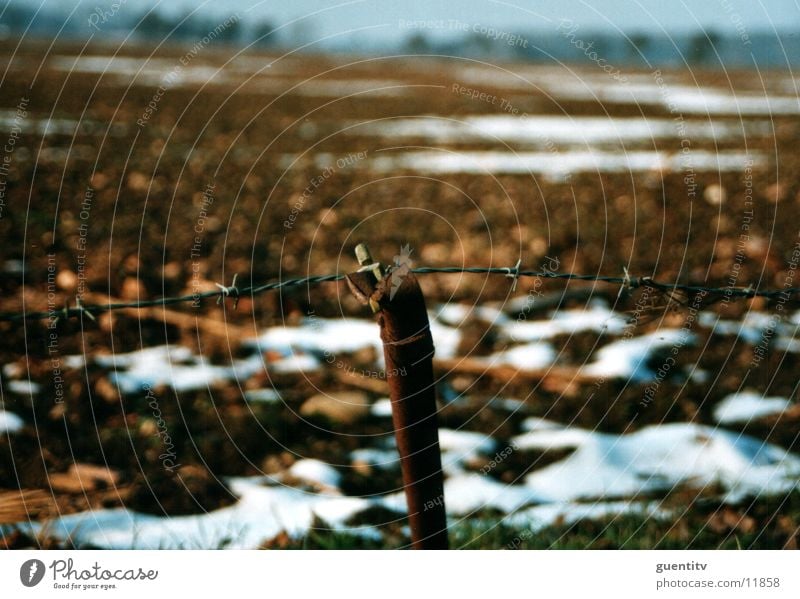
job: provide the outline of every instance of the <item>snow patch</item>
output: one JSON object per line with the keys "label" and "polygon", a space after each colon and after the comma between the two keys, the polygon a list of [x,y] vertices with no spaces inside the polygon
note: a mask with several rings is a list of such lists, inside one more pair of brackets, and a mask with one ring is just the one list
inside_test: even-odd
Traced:
{"label": "snow patch", "polygon": [[24,426],[24,422],[20,417],[13,413],[0,409],[0,434],[20,432]]}
{"label": "snow patch", "polygon": [[748,422],[772,414],[780,414],[791,406],[791,402],[787,399],[780,397],[766,397],[754,392],[747,391],[726,396],[714,409],[713,414],[716,421],[722,424],[727,424],[739,422]]}
{"label": "snow patch", "polygon": [[592,498],[624,497],[659,490],[667,490],[684,483],[697,487],[718,483],[728,490],[727,501],[735,501],[745,496],[788,492],[797,487],[800,474],[800,459],[780,448],[754,438],[711,427],[683,423],[647,427],[635,433],[620,436],[598,433],[585,434],[574,452],[565,459],[526,476],[525,484],[541,496],[553,502]]}
{"label": "snow patch", "polygon": [[535,370],[547,368],[552,365],[557,356],[555,350],[547,343],[536,342],[517,346],[499,351],[485,358],[477,358],[474,360],[485,362],[488,367],[500,365],[508,365],[520,370]]}
{"label": "snow patch", "polygon": [[500,328],[503,334],[508,338],[518,341],[537,341],[551,339],[560,335],[571,335],[586,331],[619,335],[625,331],[627,324],[625,318],[609,309],[603,305],[596,303],[581,310],[563,310],[553,313],[548,320],[523,321],[517,320],[503,324]]}
{"label": "snow patch", "polygon": [[[609,173],[646,172],[654,171],[681,172],[685,167],[685,157],[680,154],[655,151],[595,151],[569,150],[556,153],[541,151],[456,151],[422,150],[418,151],[405,151],[389,156],[381,156],[370,161],[369,166],[374,172],[393,172],[405,170],[431,174],[461,173],[478,175],[495,174],[539,174],[555,180],[563,180],[568,174],[586,172]],[[735,151],[712,152],[696,149],[692,154],[692,166],[696,172],[741,172],[748,165],[759,168],[767,163],[765,157],[760,154]]]}
{"label": "snow patch", "polygon": [[599,349],[593,362],[584,367],[582,371],[586,375],[607,378],[628,378],[633,381],[640,382],[648,382],[654,378],[655,372],[647,365],[654,351],[666,348],[682,347],[693,344],[697,337],[685,329],[663,329],[656,332],[614,342]]}
{"label": "snow patch", "polygon": [[314,459],[303,459],[296,462],[289,468],[288,473],[294,477],[308,482],[315,483],[328,488],[337,490],[341,481],[341,476],[337,470],[331,466],[321,461]]}

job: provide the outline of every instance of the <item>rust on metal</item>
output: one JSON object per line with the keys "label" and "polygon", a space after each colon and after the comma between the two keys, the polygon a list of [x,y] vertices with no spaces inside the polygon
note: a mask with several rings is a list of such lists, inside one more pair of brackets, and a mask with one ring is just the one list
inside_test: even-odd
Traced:
{"label": "rust on metal", "polygon": [[402,281],[393,281],[391,271],[376,281],[376,274],[371,270],[347,274],[347,283],[352,293],[362,304],[377,307],[376,318],[380,328],[386,365],[386,376],[390,392],[393,424],[399,453],[414,549],[448,549],[448,543],[440,449],[439,444],[433,365],[434,347],[424,297],[415,276],[410,272],[403,274]]}

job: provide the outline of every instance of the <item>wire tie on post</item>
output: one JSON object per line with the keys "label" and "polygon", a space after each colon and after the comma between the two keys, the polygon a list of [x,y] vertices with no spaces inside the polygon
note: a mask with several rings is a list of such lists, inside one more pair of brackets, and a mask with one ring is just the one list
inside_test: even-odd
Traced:
{"label": "wire tie on post", "polygon": [[[361,267],[357,272],[372,272],[377,283],[381,281],[383,277],[383,270],[381,264],[373,260],[368,247],[365,243],[359,243],[356,247],[354,252],[357,260]],[[376,300],[370,298],[369,304],[374,314],[380,311],[380,306]]]}
{"label": "wire tie on post", "polygon": [[227,287],[218,283],[214,283],[220,290],[220,294],[217,300],[218,305],[222,303],[224,299],[230,296],[234,298],[233,309],[236,310],[240,296],[239,290],[236,286],[236,284],[238,273],[235,273],[233,277],[231,286]]}

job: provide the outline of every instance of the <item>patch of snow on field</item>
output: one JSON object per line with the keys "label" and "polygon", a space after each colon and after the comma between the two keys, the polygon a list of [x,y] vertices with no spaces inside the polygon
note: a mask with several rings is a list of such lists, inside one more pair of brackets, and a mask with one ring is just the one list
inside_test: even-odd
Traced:
{"label": "patch of snow on field", "polygon": [[[182,346],[159,346],[132,352],[95,356],[94,361],[100,366],[111,370],[109,377],[112,383],[117,384],[122,394],[133,394],[141,392],[147,387],[168,386],[178,391],[196,390],[227,381],[236,380],[242,381],[265,368],[261,355],[252,355],[243,359],[233,361],[230,366],[209,365],[203,357],[194,355],[190,349]],[[311,370],[319,367],[318,361],[302,361],[302,356],[294,359],[290,356],[285,360],[278,360],[271,366],[276,370],[284,369],[293,372],[300,368]]]}
{"label": "patch of snow on field", "polygon": [[355,464],[357,462],[381,469],[394,469],[400,467],[400,462],[399,455],[396,449],[391,450],[371,448],[363,448],[352,451],[350,455],[351,459]]}
{"label": "patch of snow on field", "polygon": [[[749,437],[706,426],[680,423],[648,427],[627,435],[596,433],[545,421],[528,423],[528,432],[511,440],[521,449],[553,449],[576,447],[569,457],[526,475],[523,484],[505,484],[489,476],[458,468],[448,469],[445,484],[445,502],[448,514],[456,517],[489,507],[510,514],[506,523],[534,531],[551,524],[626,514],[654,517],[666,516],[655,504],[608,500],[667,490],[677,485],[703,486],[717,483],[727,490],[726,501],[737,502],[750,495],[785,493],[797,487],[800,474],[800,458],[776,446]],[[255,548],[284,531],[296,538],[308,533],[316,515],[337,530],[380,540],[382,534],[375,527],[348,528],[345,522],[366,508],[378,506],[401,513],[406,511],[403,491],[369,498],[340,496],[338,488],[340,474],[326,463],[308,459],[297,462],[288,472],[299,478],[323,485],[325,493],[309,493],[296,488],[275,484],[276,477],[232,478],[230,488],[240,499],[236,504],[203,514],[171,517],[139,514],[126,509],[97,510],[66,516],[47,523],[22,523],[21,528],[73,541],[77,545],[110,548]],[[442,438],[443,454],[462,460],[493,451],[497,442],[485,434],[443,429]],[[388,467],[397,466],[395,450],[366,448],[353,452],[352,459]],[[575,503],[593,499],[604,500],[597,503]]]}
{"label": "patch of snow on field", "polygon": [[24,426],[24,422],[17,414],[0,409],[0,434],[13,433],[19,432]]}
{"label": "patch of snow on field", "polygon": [[380,398],[372,405],[370,409],[370,413],[374,416],[379,417],[391,417],[392,413],[391,400],[388,398]]}
{"label": "patch of snow on field", "polygon": [[[353,353],[365,348],[373,348],[378,358],[378,363],[383,365],[383,347],[378,326],[373,321],[346,318],[334,319],[312,318],[299,327],[272,327],[254,340],[248,340],[244,342],[245,347],[261,351],[274,351],[287,355],[300,351],[319,356],[343,353]],[[437,356],[445,358],[454,356],[462,335],[457,329],[432,321],[431,330],[436,348]]]}
{"label": "patch of snow on field", "polygon": [[331,466],[319,460],[313,459],[301,459],[293,464],[287,472],[293,477],[334,489],[338,488],[341,481],[341,476],[337,470]]}
{"label": "patch of snow on field", "polygon": [[227,69],[212,65],[199,63],[190,65],[182,65],[175,60],[165,58],[113,56],[54,56],[49,63],[50,67],[60,71],[101,75],[112,78],[120,83],[150,86],[163,86],[167,88],[175,88],[200,85],[230,83],[236,81]]}
{"label": "patch of snow on field", "polygon": [[774,494],[788,491],[797,487],[800,474],[800,458],[778,447],[748,436],[710,427],[685,423],[647,427],[637,432],[621,436],[595,433],[583,439],[572,454],[563,460],[527,475],[525,481],[527,486],[550,501],[573,501],[578,499],[620,497],[660,490],[667,490],[684,483],[697,487],[718,483],[727,489],[729,501],[734,501],[746,495]]}
{"label": "patch of snow on field", "polygon": [[[424,138],[444,143],[453,143],[474,141],[514,143],[524,143],[549,147],[555,144],[582,146],[594,146],[612,143],[651,142],[655,139],[668,139],[678,137],[678,131],[672,119],[648,118],[542,115],[513,116],[509,115],[474,115],[454,117],[426,116],[365,122],[346,129],[350,134],[380,136],[392,139],[401,138]],[[711,123],[706,120],[685,121],[686,137],[697,140],[720,140],[741,134],[741,123]]]}
{"label": "patch of snow on field", "polygon": [[12,380],[4,383],[4,386],[7,391],[20,395],[35,395],[41,391],[41,385],[31,381],[25,380]]}
{"label": "patch of snow on field", "polygon": [[[87,545],[111,549],[193,549],[208,548],[255,549],[284,531],[292,537],[301,537],[311,529],[316,515],[339,531],[350,531],[344,522],[352,516],[370,506],[371,502],[366,499],[315,494],[284,486],[266,486],[255,480],[240,478],[231,481],[231,490],[241,498],[236,504],[203,514],[167,517],[137,513],[127,509],[94,510],[61,517],[43,524],[35,523],[27,526],[35,533],[43,532],[61,539],[69,539],[78,547]],[[368,529],[354,529],[356,533]]]}
{"label": "patch of snow on field", "polygon": [[767,397],[751,391],[746,391],[727,396],[714,408],[713,415],[716,421],[722,424],[728,424],[738,422],[748,422],[764,416],[781,413],[791,406],[791,402],[787,399],[780,397]]}
{"label": "patch of snow on field", "polygon": [[175,364],[186,363],[192,360],[194,356],[190,348],[174,345],[161,345],[125,353],[118,352],[113,354],[101,354],[94,356],[94,362],[103,368],[129,368],[146,366],[156,368],[168,364]]}
{"label": "patch of snow on field", "polygon": [[562,425],[554,421],[538,417],[527,417],[520,425],[521,430],[528,432],[534,431],[551,430],[564,428]]}
{"label": "patch of snow on field", "polygon": [[744,116],[794,114],[800,113],[800,101],[796,96],[770,95],[763,93],[734,93],[729,89],[685,84],[667,74],[662,75],[662,82],[649,75],[639,76],[632,74],[627,75],[628,81],[623,85],[603,77],[598,77],[583,71],[569,71],[536,67],[525,69],[518,69],[519,73],[510,73],[488,68],[471,66],[459,69],[460,78],[466,82],[486,84],[491,81],[495,86],[532,91],[542,91],[555,98],[625,104],[662,106],[674,112],[683,114]]}
{"label": "patch of snow on field", "polygon": [[467,431],[443,428],[439,430],[439,441],[442,452],[448,452],[455,453],[463,459],[469,459],[479,453],[488,453],[492,451],[496,444],[495,440],[491,437],[482,433]]}
{"label": "patch of snow on field", "polygon": [[319,369],[321,365],[319,361],[312,356],[304,354],[294,354],[270,363],[269,369],[277,373],[298,373],[312,371]]}
{"label": "patch of snow on field", "polygon": [[780,336],[775,339],[774,344],[776,350],[792,353],[800,353],[800,339],[793,337]]}
{"label": "patch of snow on field", "polygon": [[766,331],[781,332],[787,328],[780,317],[761,312],[750,311],[745,314],[741,320],[722,319],[718,314],[711,312],[701,312],[698,317],[698,322],[701,326],[711,329],[714,334],[721,335],[734,335],[750,344],[757,344],[761,342]]}
{"label": "patch of snow on field", "polygon": [[582,372],[587,375],[608,378],[627,378],[633,381],[642,382],[647,382],[653,379],[656,374],[648,364],[655,350],[679,348],[695,343],[696,336],[685,329],[663,329],[652,333],[614,342],[599,349],[593,362],[584,367]]}
{"label": "patch of snow on field", "polygon": [[436,357],[445,359],[456,357],[461,339],[461,333],[457,328],[453,328],[442,324],[435,320],[429,322],[435,348]]}
{"label": "patch of snow on field", "polygon": [[[9,130],[17,127],[22,133],[43,136],[59,135],[68,136],[109,134],[113,136],[118,136],[125,133],[127,127],[119,122],[111,125],[90,119],[77,120],[60,118],[36,118],[30,115],[24,119],[19,119],[16,115],[16,111],[0,111],[0,127]],[[10,266],[9,261],[5,264]]]}
{"label": "patch of snow on field", "polygon": [[764,94],[731,94],[708,89],[688,87],[673,94],[670,89],[669,101],[684,113],[704,115],[709,114],[715,115],[726,114],[739,116],[748,115],[788,115],[800,113],[800,101],[797,97],[785,96],[771,96]]}
{"label": "patch of snow on field", "polygon": [[[242,346],[251,352],[247,357],[233,361],[228,367],[208,364],[203,357],[194,355],[189,348],[178,346],[159,346],[126,353],[96,356],[94,360],[99,366],[112,370],[110,377],[124,395],[142,391],[146,386],[155,387],[161,385],[169,386],[179,391],[202,389],[221,382],[233,380],[242,381],[265,369],[279,373],[292,373],[319,370],[333,356],[352,353],[367,348],[374,348],[377,367],[383,367],[383,348],[378,328],[372,321],[353,319],[328,319],[314,318],[297,327],[274,327],[267,330],[257,338],[245,340]],[[446,358],[455,357],[462,334],[458,329],[433,321],[431,329],[438,357]],[[273,352],[280,357],[265,362],[260,352]]]}
{"label": "patch of snow on field", "polygon": [[488,454],[495,449],[496,443],[492,437],[481,433],[443,428],[439,430],[439,439],[441,450],[443,470],[448,475],[460,475],[463,471],[463,465],[477,458],[481,454]]}
{"label": "patch of snow on field", "polygon": [[[405,151],[392,155],[382,156],[369,161],[369,167],[376,172],[395,172],[405,170],[433,174],[461,173],[478,175],[495,174],[538,174],[558,180],[571,173],[590,172],[620,173],[660,171],[681,172],[685,167],[685,158],[679,153],[670,153],[655,151],[595,151],[573,150],[557,152],[466,151],[422,150],[418,151]],[[695,172],[740,172],[752,161],[754,167],[760,167],[767,163],[761,154],[732,151],[713,152],[696,150],[692,154],[692,164]]]}
{"label": "patch of snow on field", "polygon": [[474,318],[483,322],[500,325],[508,322],[509,318],[503,311],[493,307],[487,306],[477,306],[468,304],[456,303],[448,303],[437,306],[436,310],[429,313],[431,321],[437,320],[449,325],[458,326],[462,324],[468,319]]}
{"label": "patch of snow on field", "polygon": [[445,482],[445,503],[447,514],[462,515],[486,508],[493,508],[508,513],[518,509],[528,504],[541,501],[542,497],[533,489],[519,485],[509,485],[499,482],[488,476],[475,473],[462,473],[447,478]]}
{"label": "patch of snow on field", "polygon": [[485,358],[475,358],[476,361],[481,361],[486,363],[487,368],[502,365],[507,365],[522,370],[535,370],[547,368],[552,365],[555,360],[557,355],[555,351],[548,343],[536,342],[517,346],[502,350],[491,355]]}
{"label": "patch of snow on field", "polygon": [[591,441],[596,433],[575,427],[561,427],[557,425],[549,428],[535,428],[512,438],[513,443],[520,449],[529,450],[535,449],[543,451],[564,449],[577,447]]}
{"label": "patch of snow on field", "polygon": [[582,332],[608,333],[615,335],[621,334],[625,331],[627,324],[625,317],[596,302],[584,309],[562,310],[553,313],[549,319],[543,320],[516,320],[502,324],[500,330],[505,337],[518,341],[537,341],[554,338],[560,335],[570,335]]}
{"label": "patch of snow on field", "polygon": [[352,353],[367,347],[373,347],[378,353],[382,353],[382,345],[378,328],[373,321],[346,318],[338,319],[308,318],[301,327],[281,326],[269,328],[254,340],[245,340],[244,345],[260,351],[275,351],[288,355],[298,350],[322,356],[326,351],[332,354],[345,353]]}
{"label": "patch of snow on field", "polygon": [[[169,386],[178,391],[186,391],[206,388],[210,385],[229,380],[237,373],[245,378],[257,371],[252,363],[247,363],[250,367],[245,371],[241,364],[231,367],[216,366],[208,364],[201,358],[193,356],[188,360],[189,364],[166,362],[152,359],[153,355],[144,356],[138,361],[132,361],[125,371],[115,370],[110,374],[110,381],[118,385],[121,393],[126,394],[133,394],[141,391],[147,387]],[[133,352],[141,355],[144,352]]]}

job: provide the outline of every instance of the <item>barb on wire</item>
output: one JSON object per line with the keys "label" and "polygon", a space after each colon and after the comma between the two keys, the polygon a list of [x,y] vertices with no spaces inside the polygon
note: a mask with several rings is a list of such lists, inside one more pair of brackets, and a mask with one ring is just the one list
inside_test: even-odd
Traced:
{"label": "barb on wire", "polygon": [[[625,269],[624,276],[604,276],[593,274],[561,273],[550,271],[534,271],[520,270],[520,261],[513,267],[419,267],[410,270],[416,274],[470,274],[503,275],[513,279],[512,290],[516,288],[516,281],[520,278],[542,278],[573,281],[599,282],[616,285],[628,290],[645,287],[658,291],[676,301],[674,294],[679,293],[691,298],[703,293],[706,305],[725,299],[735,299],[761,297],[769,299],[782,298],[784,302],[793,296],[800,296],[800,287],[777,289],[759,290],[750,285],[746,287],[716,287],[660,282],[648,276],[633,277]],[[219,304],[227,297],[233,297],[235,302],[242,296],[253,296],[266,292],[292,287],[339,281],[345,278],[345,274],[327,274],[288,279],[240,288],[236,287],[236,275],[230,287],[216,284],[219,289],[196,294],[128,302],[117,302],[105,304],[85,305],[78,302],[76,307],[70,309],[68,301],[62,310],[30,312],[0,312],[0,321],[14,321],[51,319],[55,325],[59,320],[84,314],[93,320],[96,314],[117,310],[162,307],[186,303],[194,303],[199,299],[217,298]]]}
{"label": "barb on wire", "polygon": [[[79,295],[76,299],[76,308],[81,315],[85,315],[92,321],[96,322],[95,316],[83,306]],[[67,309],[68,311],[68,306]]]}
{"label": "barb on wire", "polygon": [[234,298],[233,305],[234,312],[238,305],[240,294],[239,290],[236,286],[236,284],[238,273],[235,273],[233,277],[231,286],[227,287],[218,283],[214,283],[220,290],[219,296],[217,300],[217,305],[221,304],[224,300],[226,298],[230,296]]}
{"label": "barb on wire", "polygon": [[632,279],[628,270],[627,267],[623,266],[623,282],[620,287],[617,297],[617,300],[623,299],[627,299],[630,295],[633,289],[638,288],[638,279]]}
{"label": "barb on wire", "polygon": [[506,270],[508,271],[506,275],[507,277],[512,279],[511,291],[513,292],[516,291],[517,285],[519,278],[520,269],[522,261],[520,257],[517,262],[513,268],[507,268]]}

